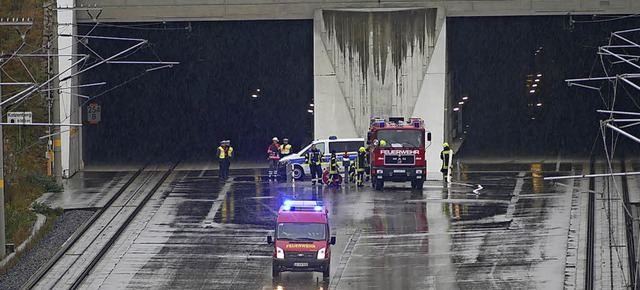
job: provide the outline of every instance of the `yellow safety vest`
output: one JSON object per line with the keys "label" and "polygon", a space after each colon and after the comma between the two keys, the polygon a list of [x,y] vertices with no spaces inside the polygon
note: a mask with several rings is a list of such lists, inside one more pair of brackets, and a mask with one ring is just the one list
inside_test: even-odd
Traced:
{"label": "yellow safety vest", "polygon": [[219,146],[217,149],[219,157],[219,159],[225,159],[226,157],[226,153],[223,146]]}
{"label": "yellow safety vest", "polygon": [[290,154],[291,146],[292,148],[291,144],[288,144],[281,146],[281,154],[286,155]]}

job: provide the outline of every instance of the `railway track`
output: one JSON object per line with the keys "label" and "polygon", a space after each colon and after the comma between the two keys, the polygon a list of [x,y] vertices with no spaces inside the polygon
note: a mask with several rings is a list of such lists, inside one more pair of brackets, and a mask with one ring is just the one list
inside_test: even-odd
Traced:
{"label": "railway track", "polygon": [[[631,214],[632,205],[630,201],[629,185],[627,176],[623,175],[621,176],[622,183],[622,201],[624,205],[625,213],[626,244],[629,269],[629,277],[630,289],[638,289],[637,280],[637,275],[636,248],[637,241],[634,234],[634,224],[633,217]],[[624,154],[621,157],[621,172],[626,173],[625,160]]]}
{"label": "railway track", "polygon": [[[587,234],[586,257],[585,282],[584,286],[586,290],[593,290],[594,288],[595,273],[594,270],[595,264],[594,260],[595,256],[594,254],[595,240],[595,205],[596,201],[595,196],[595,178],[589,178],[589,192],[588,205]],[[595,159],[592,157],[590,161],[590,174],[595,174]]]}
{"label": "railway track", "polygon": [[149,163],[133,174],[130,178],[103,207],[70,238],[46,265],[33,275],[21,289],[79,289],[98,263],[105,255],[123,232],[150,199],[159,189],[179,163],[175,163],[170,166],[163,168],[159,166],[149,171]]}

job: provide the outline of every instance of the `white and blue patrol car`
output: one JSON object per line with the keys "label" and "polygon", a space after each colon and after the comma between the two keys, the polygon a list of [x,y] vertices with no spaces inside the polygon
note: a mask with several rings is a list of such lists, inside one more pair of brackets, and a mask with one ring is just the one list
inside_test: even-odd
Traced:
{"label": "white and blue patrol car", "polygon": [[308,164],[305,161],[305,156],[312,144],[316,144],[316,148],[320,150],[323,154],[322,165],[323,170],[329,165],[330,157],[332,151],[335,150],[340,172],[344,171],[342,164],[344,152],[348,152],[350,160],[355,160],[358,152],[359,148],[365,146],[364,138],[338,138],[335,136],[331,136],[327,139],[320,139],[314,141],[298,152],[282,158],[280,160],[280,165],[290,167],[293,178],[297,180],[301,180],[309,176],[310,172]]}

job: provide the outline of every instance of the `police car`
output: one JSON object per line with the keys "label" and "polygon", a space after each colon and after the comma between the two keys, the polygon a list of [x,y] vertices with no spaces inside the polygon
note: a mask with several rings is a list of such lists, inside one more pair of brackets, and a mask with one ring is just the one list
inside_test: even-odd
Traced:
{"label": "police car", "polygon": [[280,166],[290,166],[293,178],[297,180],[303,180],[305,176],[309,176],[310,172],[309,166],[306,162],[305,157],[306,153],[310,150],[312,144],[316,144],[316,148],[320,150],[323,154],[322,165],[323,170],[329,165],[330,157],[332,151],[335,151],[339,167],[339,171],[343,172],[342,162],[344,151],[348,152],[350,160],[355,160],[358,152],[359,148],[365,146],[364,138],[338,138],[335,136],[331,136],[327,139],[316,140],[298,152],[282,158],[280,160]]}

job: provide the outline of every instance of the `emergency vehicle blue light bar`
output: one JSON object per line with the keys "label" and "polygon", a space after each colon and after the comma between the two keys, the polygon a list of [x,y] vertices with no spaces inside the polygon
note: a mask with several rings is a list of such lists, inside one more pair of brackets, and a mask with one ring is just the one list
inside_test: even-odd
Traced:
{"label": "emergency vehicle blue light bar", "polygon": [[323,205],[322,201],[299,201],[285,200],[281,208],[284,211],[297,211],[295,210],[309,211],[311,210],[319,212],[323,210]]}

